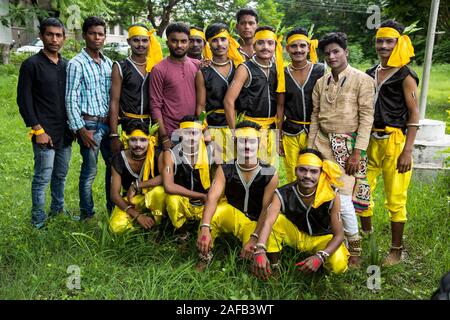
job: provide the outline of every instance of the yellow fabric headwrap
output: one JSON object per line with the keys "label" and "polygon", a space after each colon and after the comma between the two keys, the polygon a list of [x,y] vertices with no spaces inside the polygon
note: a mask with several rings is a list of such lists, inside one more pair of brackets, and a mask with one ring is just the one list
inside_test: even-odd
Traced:
{"label": "yellow fabric headwrap", "polygon": [[[148,139],[149,143],[148,145],[146,157],[144,163],[144,169],[143,174],[142,181],[146,181],[150,179],[150,173],[152,178],[153,176],[154,178],[154,149],[156,141],[156,137],[154,136],[150,136],[146,134],[141,130],[140,129],[136,129],[131,132],[131,134],[127,136],[125,132],[123,130],[122,134],[127,140],[131,137],[144,137]],[[146,192],[146,189],[144,189],[144,192]]]}
{"label": "yellow fabric headwrap", "polygon": [[146,72],[150,72],[154,66],[160,62],[163,58],[161,46],[158,40],[155,35],[155,29],[150,30],[150,31],[145,28],[141,26],[133,26],[128,29],[128,40],[135,36],[144,36],[149,37],[150,44],[147,55],[147,59]]}
{"label": "yellow fabric headwrap", "polygon": [[260,135],[259,131],[254,128],[250,127],[246,127],[244,128],[239,128],[235,130],[235,136],[238,138],[259,138],[260,136]]}
{"label": "yellow fabric headwrap", "polygon": [[376,34],[376,38],[397,38],[397,43],[392,52],[387,64],[387,66],[394,67],[402,67],[410,62],[410,58],[415,56],[414,52],[414,48],[408,35],[401,35],[398,31],[393,28],[386,27],[379,28]]}
{"label": "yellow fabric headwrap", "polygon": [[234,64],[235,67],[244,62],[245,58],[240,54],[239,50],[238,50],[240,46],[238,42],[232,37],[231,36],[227,30],[221,30],[219,33],[208,39],[208,47],[210,56],[206,57],[207,59],[212,60],[212,53],[209,45],[211,44],[212,40],[221,37],[225,37],[227,38],[229,43],[228,52],[228,58],[232,60]]}
{"label": "yellow fabric headwrap", "polygon": [[338,164],[331,161],[327,160],[322,161],[319,157],[314,154],[310,153],[305,153],[300,155],[298,159],[297,166],[306,165],[318,167],[322,169],[316,191],[315,198],[313,203],[313,207],[317,208],[325,202],[330,201],[335,198],[335,193],[331,185],[338,186],[342,184],[337,180],[341,175],[341,170]]}
{"label": "yellow fabric headwrap", "polygon": [[[194,168],[199,170],[200,179],[203,187],[206,191],[210,186],[210,180],[209,165],[208,156],[203,134],[201,136],[199,143],[199,147],[197,161]],[[184,122],[180,123],[180,129],[197,129],[202,130],[203,126],[200,122],[187,121]]]}
{"label": "yellow fabric headwrap", "polygon": [[305,41],[309,44],[310,48],[310,59],[312,63],[316,64],[318,61],[317,53],[318,41],[317,39],[311,39],[308,37],[302,34],[294,34],[287,39],[287,47],[291,44],[296,41],[303,40]]}
{"label": "yellow fabric headwrap", "polygon": [[276,48],[275,57],[277,73],[277,88],[276,92],[281,93],[285,92],[285,76],[284,71],[283,50],[282,43],[283,37],[281,34],[278,38],[275,33],[269,30],[262,30],[255,33],[254,43],[259,40],[264,39],[271,39],[277,42]]}

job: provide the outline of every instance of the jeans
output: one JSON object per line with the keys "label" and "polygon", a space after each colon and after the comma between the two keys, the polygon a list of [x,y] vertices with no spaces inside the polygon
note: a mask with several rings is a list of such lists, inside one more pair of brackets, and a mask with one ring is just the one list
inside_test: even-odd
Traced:
{"label": "jeans", "polygon": [[47,185],[51,182],[51,203],[50,210],[54,212],[61,212],[64,208],[64,191],[71,155],[71,145],[65,147],[57,150],[33,143],[34,161],[34,173],[32,181],[32,199],[31,222],[34,226],[39,227],[45,223],[47,216],[45,212],[46,192]]}
{"label": "jeans", "polygon": [[95,130],[93,137],[98,146],[91,148],[87,148],[80,139],[78,140],[80,147],[80,152],[83,160],[81,168],[79,181],[80,213],[80,218],[83,219],[95,215],[92,191],[92,186],[96,176],[97,172],[98,155],[100,150],[106,166],[105,177],[106,203],[107,209],[110,214],[114,206],[110,198],[111,170],[111,160],[112,156],[111,143],[109,137],[110,130],[108,125],[101,122],[86,120],[85,123],[85,128],[88,130]]}

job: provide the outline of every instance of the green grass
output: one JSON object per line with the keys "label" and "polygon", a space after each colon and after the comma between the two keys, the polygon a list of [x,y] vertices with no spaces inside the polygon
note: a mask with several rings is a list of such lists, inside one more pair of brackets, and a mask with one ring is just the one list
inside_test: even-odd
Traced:
{"label": "green grass", "polygon": [[[332,277],[322,273],[311,276],[305,276],[295,271],[295,262],[305,257],[288,248],[282,253],[282,274],[279,279],[263,283],[254,278],[247,270],[247,264],[238,259],[239,245],[231,236],[218,240],[212,266],[202,274],[193,271],[196,255],[194,239],[185,245],[176,245],[169,225],[159,234],[156,230],[146,234],[133,234],[123,237],[114,237],[108,232],[106,212],[104,208],[103,165],[99,160],[101,169],[93,189],[98,215],[89,223],[79,223],[62,216],[50,221],[46,230],[37,231],[30,226],[31,186],[33,163],[31,143],[26,138],[27,131],[20,117],[15,101],[17,71],[13,68],[0,67],[0,116],[2,120],[0,134],[0,175],[2,181],[0,195],[0,299],[427,299],[437,287],[441,275],[450,269],[448,194],[449,177],[441,176],[430,182],[414,177],[410,189],[408,206],[409,220],[405,232],[405,240],[410,256],[409,261],[401,265],[381,270],[381,290],[373,292],[367,288],[367,266],[383,258],[390,243],[390,232],[387,214],[382,206],[383,195],[379,188],[375,196],[377,205],[375,215],[376,239],[365,240],[363,269]],[[81,162],[78,145],[74,144],[66,192],[66,203],[69,210],[78,213],[78,178]],[[81,290],[66,289],[67,269],[71,264],[81,267]],[[447,74],[450,66],[443,66],[444,71],[434,69],[431,77],[439,77],[448,84]],[[430,101],[440,101],[442,94],[433,81]],[[433,105],[430,110],[441,110]]]}

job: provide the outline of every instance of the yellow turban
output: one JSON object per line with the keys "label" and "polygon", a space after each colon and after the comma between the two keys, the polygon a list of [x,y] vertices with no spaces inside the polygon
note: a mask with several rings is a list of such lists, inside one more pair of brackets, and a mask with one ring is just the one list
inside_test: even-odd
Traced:
{"label": "yellow turban", "polygon": [[[150,179],[150,174],[151,172],[151,177],[154,177],[154,152],[156,140],[155,136],[150,136],[146,134],[146,133],[139,129],[136,129],[131,132],[131,134],[127,136],[124,131],[122,134],[127,140],[131,137],[144,137],[148,139],[149,143],[148,145],[146,157],[144,163],[144,168],[143,172],[142,181],[146,181]],[[146,189],[144,189],[144,192],[146,192]]]}
{"label": "yellow turban", "polygon": [[[209,165],[208,156],[206,146],[204,139],[203,132],[200,139],[199,145],[197,161],[194,168],[199,170],[200,179],[203,187],[206,191],[210,186],[210,182]],[[198,129],[202,131],[203,127],[202,123],[198,122],[190,121],[186,121],[181,123],[180,124],[180,129]]]}
{"label": "yellow turban", "polygon": [[271,39],[277,42],[275,57],[276,61],[277,77],[277,93],[281,93],[285,92],[284,65],[283,56],[283,52],[282,43],[283,37],[281,34],[279,37],[273,32],[269,30],[262,30],[255,33],[254,42],[255,44],[258,40],[265,39]]}
{"label": "yellow turban", "polygon": [[388,27],[379,28],[376,34],[376,38],[397,38],[397,43],[392,52],[387,64],[387,66],[394,67],[402,67],[410,62],[410,58],[415,56],[413,47],[410,39],[408,35],[401,35],[396,29]]}
{"label": "yellow turban", "polygon": [[254,128],[250,127],[242,127],[244,128],[239,128],[235,130],[235,137],[240,138],[259,138],[260,136],[260,135],[259,131]]}
{"label": "yellow turban", "polygon": [[300,155],[298,159],[297,166],[306,165],[318,167],[322,169],[316,191],[315,198],[313,203],[313,207],[317,208],[325,202],[330,201],[335,198],[335,193],[331,185],[338,186],[342,184],[337,180],[341,175],[341,170],[339,166],[335,163],[331,161],[327,160],[322,161],[319,157],[312,153],[305,153]]}
{"label": "yellow turban", "polygon": [[245,58],[240,54],[239,50],[238,50],[240,46],[238,42],[232,37],[231,36],[228,31],[223,29],[218,33],[212,37],[211,36],[208,40],[207,38],[209,52],[206,54],[210,55],[204,57],[212,61],[212,53],[210,49],[210,45],[213,39],[215,39],[221,37],[225,37],[227,38],[229,43],[228,52],[228,58],[232,60],[234,64],[235,67],[244,62]]}
{"label": "yellow turban", "polygon": [[303,40],[307,42],[309,44],[310,48],[310,59],[312,63],[316,64],[318,61],[317,53],[318,41],[317,39],[313,39],[313,40],[306,36],[302,34],[294,34],[287,39],[287,46],[288,46],[294,42],[299,40]]}
{"label": "yellow turban", "polygon": [[160,44],[154,33],[155,29],[150,30],[150,31],[145,28],[141,26],[133,26],[128,29],[128,40],[135,36],[144,36],[149,37],[150,45],[147,55],[147,60],[146,71],[149,72],[151,71],[153,67],[163,59],[162,49]]}

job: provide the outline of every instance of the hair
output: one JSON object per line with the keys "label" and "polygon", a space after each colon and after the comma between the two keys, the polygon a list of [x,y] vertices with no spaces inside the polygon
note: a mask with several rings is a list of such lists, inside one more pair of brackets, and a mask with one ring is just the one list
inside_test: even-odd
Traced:
{"label": "hair", "polygon": [[147,134],[148,136],[149,132],[148,122],[143,122],[139,120],[135,119],[130,120],[132,121],[127,122],[127,125],[126,134],[129,135],[135,130],[141,130],[146,134]]}
{"label": "hair", "polygon": [[190,34],[190,30],[188,25],[184,23],[180,22],[176,22],[169,24],[166,29],[166,37],[168,38],[171,33],[175,33],[176,32],[181,33],[185,33],[189,38]]}
{"label": "hair", "polygon": [[235,128],[237,129],[242,128],[246,128],[248,127],[253,128],[259,131],[261,128],[262,127],[258,124],[254,122],[248,120],[244,120],[237,124]]}
{"label": "hair", "polygon": [[205,35],[206,39],[208,39],[214,36],[223,30],[225,30],[229,31],[229,30],[228,26],[223,23],[214,23],[210,25],[206,28]]}
{"label": "hair", "polygon": [[400,23],[399,23],[392,19],[390,19],[381,23],[380,28],[384,27],[388,27],[392,28],[396,30],[401,34],[402,34],[405,29],[405,26]]}
{"label": "hair", "polygon": [[308,33],[306,29],[302,27],[298,27],[292,30],[287,34],[286,39],[287,39],[293,35],[298,34],[299,34],[303,35],[308,36]]}
{"label": "hair", "polygon": [[255,17],[255,19],[258,24],[259,21],[257,11],[251,8],[244,8],[239,10],[236,13],[236,21],[238,24],[243,15],[249,15]]}
{"label": "hair", "polygon": [[267,26],[260,26],[255,30],[255,34],[260,31],[268,30],[274,32],[275,34],[275,29],[273,27]]}
{"label": "hair", "polygon": [[102,18],[94,16],[93,16],[86,18],[83,23],[82,32],[84,34],[86,34],[89,29],[90,28],[94,26],[100,26],[104,27],[105,34],[106,32],[106,24],[104,20]]}
{"label": "hair", "polygon": [[302,155],[301,154],[311,153],[315,155],[321,159],[322,161],[323,159],[323,157],[321,153],[317,150],[310,148],[306,148],[304,149],[298,154]]}
{"label": "hair", "polygon": [[197,117],[193,115],[187,115],[183,117],[180,121],[180,123],[185,122],[194,122],[199,121],[198,117]]}
{"label": "hair", "polygon": [[346,49],[347,49],[347,36],[345,33],[339,32],[334,32],[326,34],[322,39],[320,39],[318,47],[319,47],[319,50],[323,52],[325,47],[326,46],[332,43],[334,43],[338,44],[341,48]]}
{"label": "hair", "polygon": [[142,23],[136,23],[131,25],[130,24],[129,28],[136,26],[142,27],[148,30],[149,30],[148,26]]}
{"label": "hair", "polygon": [[53,17],[50,17],[45,19],[40,23],[39,27],[39,31],[42,36],[45,32],[47,27],[57,27],[62,28],[63,32],[63,35],[65,35],[65,28],[63,23],[57,18]]}

